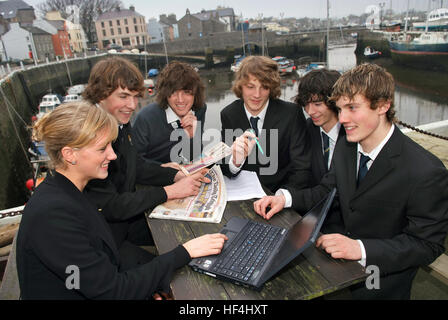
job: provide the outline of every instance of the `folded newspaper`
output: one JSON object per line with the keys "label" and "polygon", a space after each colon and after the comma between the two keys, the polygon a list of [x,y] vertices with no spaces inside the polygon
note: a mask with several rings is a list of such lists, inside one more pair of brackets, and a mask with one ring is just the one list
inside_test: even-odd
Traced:
{"label": "folded newspaper", "polygon": [[231,147],[222,142],[221,142],[204,152],[202,158],[190,164],[182,165],[181,168],[185,175],[190,175],[206,167],[210,167],[224,158],[232,154]]}
{"label": "folded newspaper", "polygon": [[220,223],[226,206],[227,198],[226,188],[223,176],[219,166],[216,165],[210,169],[207,175],[211,182],[207,184],[203,183],[202,184],[198,195],[180,199],[170,200],[156,207],[149,216],[151,218],[168,219],[216,223]]}

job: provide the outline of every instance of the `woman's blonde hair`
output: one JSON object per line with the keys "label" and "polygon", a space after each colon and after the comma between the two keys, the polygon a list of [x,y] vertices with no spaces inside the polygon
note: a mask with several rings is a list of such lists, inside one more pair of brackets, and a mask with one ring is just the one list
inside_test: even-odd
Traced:
{"label": "woman's blonde hair", "polygon": [[97,133],[105,129],[109,132],[108,141],[114,141],[118,134],[118,125],[114,117],[102,109],[95,106],[88,102],[85,101],[81,102],[75,102],[63,104],[51,112],[46,114],[33,125],[33,139],[36,141],[43,141],[48,155],[51,161],[50,166],[53,168],[61,167],[65,168],[66,165],[62,157],[61,149],[67,146],[74,148],[81,148],[88,145],[97,138]]}

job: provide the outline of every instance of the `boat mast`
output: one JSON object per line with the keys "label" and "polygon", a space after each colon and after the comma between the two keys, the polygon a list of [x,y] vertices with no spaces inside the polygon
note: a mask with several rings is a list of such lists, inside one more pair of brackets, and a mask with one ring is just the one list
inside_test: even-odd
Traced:
{"label": "boat mast", "polygon": [[329,44],[330,26],[330,18],[329,12],[330,8],[330,4],[329,0],[327,0],[327,27],[326,44],[326,64],[328,69],[329,67],[329,48],[328,50]]}
{"label": "boat mast", "polygon": [[425,33],[429,32],[428,31],[428,23],[430,22],[428,22],[431,9],[431,0],[428,0],[428,7],[426,21],[425,29]]}
{"label": "boat mast", "polygon": [[242,36],[243,52],[243,56],[247,55],[246,54],[245,49],[244,32],[244,22],[242,13],[241,12],[240,19],[240,23]]}
{"label": "boat mast", "polygon": [[263,13],[259,14],[259,18],[261,23],[261,31],[262,47],[262,56],[266,55],[265,54],[264,47],[264,39],[263,22],[263,14],[261,14]]}
{"label": "boat mast", "polygon": [[405,22],[405,33],[404,31],[405,38],[406,40],[407,31],[409,16],[409,6],[410,0],[408,0],[407,3],[407,8]]}

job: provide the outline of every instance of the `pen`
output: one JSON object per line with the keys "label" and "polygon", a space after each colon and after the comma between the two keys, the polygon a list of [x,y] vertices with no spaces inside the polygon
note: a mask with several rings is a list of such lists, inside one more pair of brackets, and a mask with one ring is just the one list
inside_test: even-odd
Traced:
{"label": "pen", "polygon": [[[260,152],[264,155],[263,149],[262,148],[259,142],[257,137],[253,138],[255,141],[258,148]],[[249,131],[255,134],[253,130],[254,129],[250,129]]]}

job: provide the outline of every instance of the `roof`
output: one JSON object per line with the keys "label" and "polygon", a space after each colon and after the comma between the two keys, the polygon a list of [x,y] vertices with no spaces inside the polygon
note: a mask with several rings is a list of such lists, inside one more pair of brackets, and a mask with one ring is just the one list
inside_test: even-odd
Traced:
{"label": "roof", "polygon": [[45,20],[58,30],[65,30],[65,21],[61,20]]}
{"label": "roof", "polygon": [[104,20],[115,19],[119,18],[132,17],[136,16],[138,17],[142,17],[144,16],[140,14],[135,11],[134,11],[127,9],[122,9],[118,10],[114,9],[113,11],[106,12],[100,15],[97,20]]}
{"label": "roof", "polygon": [[207,21],[211,19],[213,17],[217,17],[215,16],[217,15],[210,11],[206,11],[204,12],[196,13],[191,15],[197,18],[202,21]]}
{"label": "roof", "polygon": [[233,8],[219,8],[213,11],[217,11],[220,17],[229,16],[233,16],[235,15],[234,12]]}
{"label": "roof", "polygon": [[1,1],[0,4],[0,14],[6,19],[10,19],[16,17],[17,11],[19,9],[33,9],[34,11],[34,8],[23,1],[19,0],[11,0],[7,1]]}
{"label": "roof", "polygon": [[218,8],[220,9],[212,10],[204,10],[198,13],[193,14],[191,15],[203,21],[207,21],[213,18],[219,19],[220,17],[233,16],[234,16],[234,12],[233,8]]}
{"label": "roof", "polygon": [[45,34],[52,35],[46,31],[43,30],[35,26],[28,26],[22,25],[21,28],[26,30],[32,33],[33,34]]}

